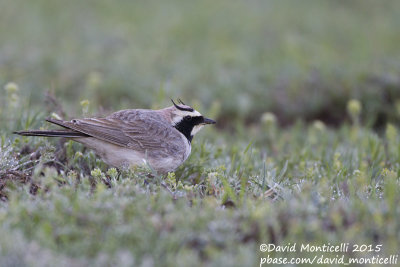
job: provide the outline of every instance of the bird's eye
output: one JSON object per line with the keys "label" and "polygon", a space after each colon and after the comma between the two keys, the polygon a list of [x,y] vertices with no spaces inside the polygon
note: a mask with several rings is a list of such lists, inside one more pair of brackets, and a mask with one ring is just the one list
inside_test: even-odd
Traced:
{"label": "bird's eye", "polygon": [[186,116],[185,115],[184,120],[189,121],[193,118],[190,116]]}

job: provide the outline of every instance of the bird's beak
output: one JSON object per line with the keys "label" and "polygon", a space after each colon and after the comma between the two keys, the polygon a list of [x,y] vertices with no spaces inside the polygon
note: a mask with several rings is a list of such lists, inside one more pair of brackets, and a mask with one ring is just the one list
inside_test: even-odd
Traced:
{"label": "bird's beak", "polygon": [[204,122],[202,123],[207,124],[214,124],[217,122],[213,120],[208,118],[204,118]]}

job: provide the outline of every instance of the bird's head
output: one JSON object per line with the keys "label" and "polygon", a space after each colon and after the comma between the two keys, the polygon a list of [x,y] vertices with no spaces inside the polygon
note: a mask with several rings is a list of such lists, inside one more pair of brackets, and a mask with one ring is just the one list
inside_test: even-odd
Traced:
{"label": "bird's head", "polygon": [[194,135],[202,129],[205,125],[209,124],[213,124],[217,123],[213,120],[205,117],[197,111],[191,107],[184,104],[180,99],[177,105],[173,100],[171,100],[174,106],[171,109],[171,116],[172,126],[179,130],[190,142]]}

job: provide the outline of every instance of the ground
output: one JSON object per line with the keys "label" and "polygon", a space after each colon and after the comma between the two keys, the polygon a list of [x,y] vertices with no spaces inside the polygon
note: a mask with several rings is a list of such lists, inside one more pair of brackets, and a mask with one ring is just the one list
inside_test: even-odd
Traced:
{"label": "ground", "polygon": [[[92,3],[18,0],[0,3],[0,110],[0,266],[160,266],[259,266],[264,258],[321,258],[367,259],[388,257],[399,252],[400,214],[399,204],[400,145],[398,126],[400,115],[399,43],[400,7],[397,1],[388,1],[384,4],[373,1],[331,2],[309,1],[222,2],[204,1],[196,3],[148,1],[142,3],[98,1]],[[49,116],[66,118],[102,115],[124,108],[160,108],[170,105],[170,98],[179,98],[219,123],[205,128],[194,138],[191,157],[175,172],[161,177],[145,167],[119,172],[103,163],[94,153],[81,145],[68,140],[16,136],[11,133],[16,130],[53,127],[43,120]],[[340,253],[301,251],[301,246],[339,245],[349,243],[349,249]],[[295,246],[295,251],[261,251],[263,244],[287,247]]]}

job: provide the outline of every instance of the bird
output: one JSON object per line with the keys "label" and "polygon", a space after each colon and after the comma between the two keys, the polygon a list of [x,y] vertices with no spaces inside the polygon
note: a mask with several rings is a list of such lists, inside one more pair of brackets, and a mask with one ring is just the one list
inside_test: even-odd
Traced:
{"label": "bird", "polygon": [[78,142],[91,149],[107,164],[118,169],[144,165],[148,165],[158,173],[166,173],[174,171],[187,160],[190,154],[193,137],[206,125],[213,124],[217,122],[205,117],[192,107],[185,104],[179,99],[177,104],[171,99],[173,105],[159,110],[145,109],[126,109],[115,112],[105,117],[97,117],[66,120],[61,120],[53,118],[46,118],[47,122],[63,127],[56,130],[35,130],[17,131],[13,133],[23,136],[62,137]]}

